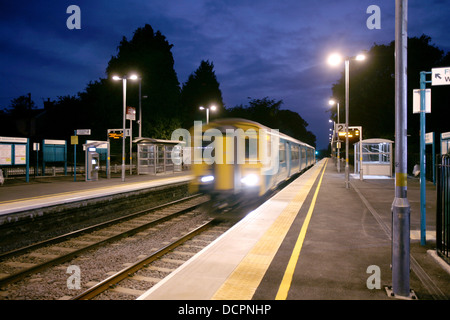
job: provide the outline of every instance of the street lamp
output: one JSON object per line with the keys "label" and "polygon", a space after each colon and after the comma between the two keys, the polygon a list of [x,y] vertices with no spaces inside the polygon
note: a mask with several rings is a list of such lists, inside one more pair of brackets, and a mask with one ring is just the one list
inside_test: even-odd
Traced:
{"label": "street lamp", "polygon": [[138,122],[139,126],[139,137],[142,137],[142,110],[141,101],[142,97],[141,90],[142,77],[140,77],[138,78],[139,82],[139,118]]}
{"label": "street lamp", "polygon": [[128,75],[130,76],[125,75],[121,77],[116,75],[115,75],[111,78],[116,81],[122,80],[123,84],[123,127],[122,148],[122,170],[121,174],[122,182],[125,181],[125,140],[126,136],[125,132],[126,128],[126,93],[127,79],[133,80],[137,80],[139,77],[135,74]]}
{"label": "street lamp", "polygon": [[202,106],[199,107],[200,110],[206,110],[206,122],[208,125],[209,121],[209,110],[215,111],[218,108],[214,105],[211,106],[206,108]]}
{"label": "street lamp", "polygon": [[358,54],[355,58],[355,60],[360,61],[362,61],[366,59],[365,55],[361,54]]}
{"label": "street lamp", "polygon": [[[337,151],[337,170],[339,174],[341,172],[340,165],[340,143],[339,136],[338,132],[336,132],[337,136],[337,147],[336,145]],[[329,100],[329,105],[333,105],[336,104],[337,106],[337,121],[338,125],[340,123],[339,116],[339,101],[332,99]],[[335,127],[335,131],[337,131],[336,129],[336,125]]]}
{"label": "street lamp", "polygon": [[[348,133],[349,123],[349,64],[350,60],[362,61],[365,60],[365,56],[362,54],[358,54],[356,57],[352,58],[349,57],[345,58],[345,91],[346,121],[346,153],[345,176],[345,183],[347,190],[349,187],[349,144],[348,137],[349,131]],[[335,53],[330,55],[328,59],[328,63],[333,66],[339,65],[342,61],[342,57],[339,54]]]}

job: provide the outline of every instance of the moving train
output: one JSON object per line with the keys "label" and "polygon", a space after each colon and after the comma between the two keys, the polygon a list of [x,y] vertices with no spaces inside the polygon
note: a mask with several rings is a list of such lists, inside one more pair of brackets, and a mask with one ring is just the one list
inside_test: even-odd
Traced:
{"label": "moving train", "polygon": [[281,133],[275,129],[271,129],[256,122],[244,119],[220,119],[205,125],[198,122],[191,131],[191,166],[194,177],[190,185],[190,192],[202,192],[210,195],[213,206],[217,209],[238,205],[261,197],[277,187],[281,183],[311,166],[315,163],[315,148],[307,144]]}

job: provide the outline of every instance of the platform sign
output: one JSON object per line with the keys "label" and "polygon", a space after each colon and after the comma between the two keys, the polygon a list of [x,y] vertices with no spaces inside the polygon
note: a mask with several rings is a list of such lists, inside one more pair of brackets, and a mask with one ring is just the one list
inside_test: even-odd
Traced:
{"label": "platform sign", "polygon": [[133,107],[127,106],[126,109],[126,119],[129,120],[135,121],[136,119],[136,109]]}
{"label": "platform sign", "polygon": [[0,144],[0,165],[12,165],[12,145],[10,144]]}
{"label": "platform sign", "polygon": [[78,139],[78,135],[73,135],[75,136],[71,136],[71,145],[78,145],[79,141]]}
{"label": "platform sign", "polygon": [[27,145],[19,144],[15,144],[14,147],[14,163],[17,165],[26,165],[27,151]]}
{"label": "platform sign", "polygon": [[345,123],[337,123],[336,126],[336,131],[339,132],[345,132],[346,130],[346,128]]}
{"label": "platform sign", "polygon": [[[413,92],[413,113],[415,114],[420,113],[420,89],[414,89]],[[431,89],[425,89],[425,113],[431,113]]]}
{"label": "platform sign", "polygon": [[28,138],[6,137],[0,137],[0,165],[27,165],[27,158]]}
{"label": "platform sign", "polygon": [[450,67],[445,67],[441,68],[433,68],[432,71],[432,85],[450,85]]}
{"label": "platform sign", "polygon": [[29,155],[28,151],[29,145],[29,138],[13,137],[0,137],[0,165],[6,165],[10,166],[21,165],[26,165],[26,182],[29,182]]}
{"label": "platform sign", "polygon": [[77,129],[76,131],[76,135],[91,135],[91,129]]}
{"label": "platform sign", "polygon": [[426,133],[425,136],[425,144],[433,144],[434,142],[434,133],[432,132],[428,133]]}
{"label": "platform sign", "polygon": [[123,129],[109,129],[107,130],[108,138],[116,139],[122,139],[123,137]]}

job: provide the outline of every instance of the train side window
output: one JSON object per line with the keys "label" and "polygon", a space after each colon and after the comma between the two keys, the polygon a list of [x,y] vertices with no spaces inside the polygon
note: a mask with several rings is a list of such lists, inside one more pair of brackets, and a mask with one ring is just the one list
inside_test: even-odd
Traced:
{"label": "train side window", "polygon": [[258,156],[258,142],[256,138],[245,137],[245,159],[256,161]]}
{"label": "train side window", "polygon": [[[202,156],[204,156],[209,153],[211,154],[211,158],[214,158],[215,156],[215,143],[214,145],[215,140],[215,136],[211,136],[211,141],[208,141],[202,140]],[[209,152],[204,152],[208,149]]]}
{"label": "train side window", "polygon": [[280,163],[284,163],[286,160],[286,153],[285,144],[281,142],[280,141],[279,148],[279,161]]}
{"label": "train side window", "polygon": [[295,145],[293,145],[291,149],[291,160],[295,161],[299,159],[299,149],[298,149],[299,147]]}

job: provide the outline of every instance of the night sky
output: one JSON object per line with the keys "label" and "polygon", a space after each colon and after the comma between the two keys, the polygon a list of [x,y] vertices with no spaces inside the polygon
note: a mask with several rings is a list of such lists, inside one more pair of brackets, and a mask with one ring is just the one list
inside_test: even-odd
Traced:
{"label": "night sky", "polygon": [[[353,56],[364,50],[368,50],[375,44],[388,44],[395,39],[395,0],[389,0],[234,0],[149,0],[115,1],[110,0],[2,1],[0,5],[0,109],[9,106],[12,99],[30,92],[35,103],[42,109],[44,99],[55,100],[57,96],[74,95],[85,89],[88,82],[105,77],[105,70],[110,57],[117,54],[117,48],[124,35],[130,41],[135,30],[147,24],[160,31],[174,47],[172,51],[180,84],[186,82],[189,75],[196,70],[202,60],[213,61],[225,104],[228,108],[247,103],[249,98],[268,98],[285,101],[282,108],[298,112],[309,124],[308,129],[316,135],[318,148],[327,148],[329,127],[328,101],[331,94],[331,86],[339,79],[344,67],[332,68],[325,62],[330,52],[340,52],[344,55]],[[408,37],[428,35],[434,44],[446,52],[450,51],[450,0],[410,0],[408,10]],[[66,11],[70,5],[78,5],[81,10],[81,29],[68,30],[66,22],[70,15]],[[381,29],[369,29],[365,23],[371,15],[365,12],[370,5],[380,6]]]}

